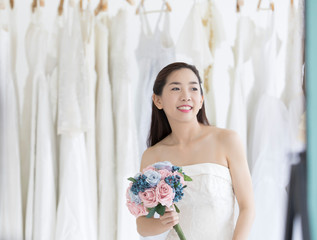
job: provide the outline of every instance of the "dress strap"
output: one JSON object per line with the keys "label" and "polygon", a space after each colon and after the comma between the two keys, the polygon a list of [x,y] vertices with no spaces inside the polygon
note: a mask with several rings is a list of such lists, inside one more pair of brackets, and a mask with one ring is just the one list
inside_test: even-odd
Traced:
{"label": "dress strap", "polygon": [[[152,34],[148,19],[147,18],[145,14],[145,9],[143,5],[141,5],[142,9],[142,11],[140,11],[140,16],[141,24],[142,32],[146,35]],[[147,29],[144,29],[145,28]]]}
{"label": "dress strap", "polygon": [[165,0],[164,0],[162,5],[159,17],[156,23],[155,29],[154,32],[156,33],[158,29],[160,21],[164,12],[163,9],[164,11],[164,7],[166,4]]}

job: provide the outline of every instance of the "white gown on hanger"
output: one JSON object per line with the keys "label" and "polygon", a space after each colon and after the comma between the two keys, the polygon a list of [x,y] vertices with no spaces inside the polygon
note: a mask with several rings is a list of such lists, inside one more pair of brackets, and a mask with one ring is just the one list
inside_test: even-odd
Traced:
{"label": "white gown on hanger", "polygon": [[68,9],[68,17],[64,25],[61,40],[59,58],[59,71],[58,118],[58,132],[60,135],[60,149],[59,194],[56,225],[56,240],[68,240],[72,239],[76,240],[97,239],[97,230],[96,221],[94,214],[94,198],[90,195],[91,185],[90,166],[88,160],[85,139],[85,132],[88,128],[88,103],[89,99],[88,84],[88,78],[85,66],[84,46],[82,37],[78,7],[74,7],[70,5]]}
{"label": "white gown on hanger", "polygon": [[[176,51],[177,55],[182,54],[188,56],[192,60],[191,64],[195,65],[199,72],[202,81],[204,81],[204,71],[208,66],[212,64],[213,61],[211,53],[209,50],[209,48],[206,34],[202,24],[199,7],[195,2],[186,20],[179,36],[178,41],[176,47]],[[180,61],[179,56],[177,60]]]}
{"label": "white gown on hanger", "polygon": [[[234,220],[234,216],[235,196],[233,190],[230,172],[228,168],[215,163],[202,163],[182,167],[183,170],[187,175],[192,177],[193,181],[185,183],[188,187],[184,189],[184,197],[177,205],[180,210],[180,225],[187,240],[231,240],[233,235],[235,225]],[[176,231],[172,229],[165,240],[171,240],[178,239]]]}
{"label": "white gown on hanger", "polygon": [[117,213],[113,220],[116,221],[117,240],[138,239],[135,222],[135,217],[131,215],[126,205],[126,189],[128,185],[127,178],[139,171],[139,163],[140,161],[137,148],[137,141],[135,128],[133,102],[133,96],[132,87],[137,76],[136,65],[134,54],[136,43],[134,26],[136,18],[134,11],[129,5],[127,8],[120,9],[116,16],[111,19],[110,36],[110,69],[109,67],[112,90],[112,106],[114,119],[115,139],[115,147],[116,179],[117,185],[115,185],[117,194],[117,205],[116,209]]}
{"label": "white gown on hanger", "polygon": [[[136,94],[136,99],[137,119],[136,117],[138,135],[139,151],[141,155],[146,150],[147,146],[146,144],[150,128],[151,120],[153,86],[157,75],[162,68],[175,61],[175,47],[172,39],[170,35],[169,24],[169,13],[161,11],[155,26],[154,32],[151,31],[150,25],[146,14],[144,14],[145,9],[143,7],[140,11],[141,28],[141,32],[138,46],[136,50],[136,55],[140,74],[135,94]],[[163,16],[164,17],[163,30],[159,29],[160,22]],[[166,6],[164,2],[163,7]]]}
{"label": "white gown on hanger", "polygon": [[250,84],[249,77],[251,73],[247,67],[245,63],[251,56],[254,34],[255,26],[249,17],[244,14],[243,9],[241,9],[238,17],[237,26],[237,34],[234,52],[235,56],[235,65],[234,74],[231,80],[230,89],[231,95],[229,108],[228,110],[227,127],[237,132],[242,140],[243,144],[246,149],[247,146],[247,104],[246,102],[247,98],[246,91],[247,93],[246,84]]}
{"label": "white gown on hanger", "polygon": [[304,25],[303,27],[304,16],[303,1],[299,1],[298,7],[294,4],[289,6],[287,47],[286,48],[286,55],[285,86],[282,95],[282,99],[286,106],[289,114],[288,118],[290,123],[290,152],[297,152],[302,151],[305,145],[298,137],[298,133],[299,127],[301,120],[302,115],[304,111],[304,98],[302,86],[303,66],[303,41],[304,43],[303,36],[304,37],[303,33]]}
{"label": "white gown on hanger", "polygon": [[95,110],[96,108],[96,86],[97,78],[95,68],[95,30],[94,26],[95,26],[94,16],[92,10],[91,2],[88,2],[88,5],[86,9],[82,11],[81,16],[81,26],[84,45],[85,59],[85,64],[88,80],[88,118],[88,129],[86,133],[87,159],[88,158],[90,182],[90,194],[93,202],[93,206],[92,213],[94,216],[94,226],[97,226],[97,180],[96,157],[96,128],[95,124],[96,120],[95,116],[96,116]]}
{"label": "white gown on hanger", "polygon": [[115,147],[114,140],[114,130],[112,104],[112,96],[108,70],[108,58],[109,36],[109,21],[107,13],[102,12],[97,15],[95,26],[95,43],[96,70],[98,78],[97,81],[96,112],[96,147],[97,151],[98,179],[98,189],[99,197],[98,201],[99,205],[98,214],[99,212],[98,223],[99,229],[98,231],[100,240],[111,239],[116,239],[116,221],[114,221],[117,212],[116,191],[116,172],[115,168],[116,164],[114,153]]}
{"label": "white gown on hanger", "polygon": [[[229,84],[233,75],[232,70],[234,63],[232,48],[234,43],[235,31],[235,22],[236,8],[232,1],[220,1],[210,0],[205,3],[206,12],[203,21],[207,35],[209,47],[213,58],[213,63],[206,72],[204,87],[205,87],[206,111],[207,116],[211,123],[220,127],[226,127],[227,112],[229,103]],[[226,19],[231,19],[231,21],[226,21]]]}
{"label": "white gown on hanger", "polygon": [[16,68],[10,65],[15,62],[11,61],[14,54],[10,45],[15,43],[10,36],[10,32],[13,28],[10,28],[7,20],[6,9],[0,11],[0,197],[0,239],[23,239],[23,228],[22,205],[21,190],[20,167],[19,136],[19,120],[17,92],[14,82],[14,73],[11,71]]}
{"label": "white gown on hanger", "polygon": [[56,203],[56,152],[52,118],[50,108],[49,93],[49,89],[45,71],[47,48],[48,33],[45,28],[42,8],[36,8],[33,18],[26,35],[26,53],[30,69],[26,90],[31,90],[25,93],[31,99],[26,99],[25,106],[24,112],[29,110],[31,120],[29,145],[30,149],[29,176],[28,182],[26,211],[25,224],[25,239],[55,239]]}
{"label": "white gown on hanger", "polygon": [[278,82],[276,75],[278,61],[277,60],[278,41],[276,33],[274,13],[270,12],[262,12],[258,17],[265,17],[267,21],[264,29],[259,28],[256,36],[253,60],[255,77],[255,81],[249,98],[248,119],[248,149],[255,200],[256,214],[255,220],[252,227],[249,239],[259,240],[266,239],[278,240],[283,238],[285,228],[284,224],[287,201],[287,195],[286,188],[288,181],[289,166],[288,151],[288,142],[289,138],[287,112],[286,108],[282,101],[278,98],[276,90]]}

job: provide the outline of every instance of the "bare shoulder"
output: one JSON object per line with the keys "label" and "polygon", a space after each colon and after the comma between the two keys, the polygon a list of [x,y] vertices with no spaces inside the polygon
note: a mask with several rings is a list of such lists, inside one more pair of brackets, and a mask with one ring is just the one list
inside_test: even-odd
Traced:
{"label": "bare shoulder", "polygon": [[212,126],[213,127],[208,127],[207,134],[210,136],[219,144],[226,154],[238,148],[243,150],[244,146],[243,145],[240,137],[238,133],[232,130],[223,128],[220,128]]}
{"label": "bare shoulder", "polygon": [[152,164],[153,164],[158,161],[158,154],[160,147],[161,146],[157,144],[155,145],[150,147],[145,150],[142,156],[141,164],[140,167],[140,171],[141,171],[146,167]]}
{"label": "bare shoulder", "polygon": [[206,126],[206,132],[208,136],[211,136],[220,141],[223,143],[227,143],[237,141],[239,140],[239,135],[234,131],[229,129],[221,128],[213,126]]}

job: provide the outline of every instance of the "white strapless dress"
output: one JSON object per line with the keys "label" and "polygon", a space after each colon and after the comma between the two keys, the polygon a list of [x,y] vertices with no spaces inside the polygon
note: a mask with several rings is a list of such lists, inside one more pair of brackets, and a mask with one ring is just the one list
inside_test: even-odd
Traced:
{"label": "white strapless dress", "polygon": [[[186,175],[192,177],[193,181],[191,182],[187,182],[187,188],[184,189],[184,197],[177,205],[180,210],[180,225],[185,235],[187,240],[231,240],[233,235],[235,225],[234,214],[235,196],[233,190],[231,177],[229,169],[226,167],[218,164],[210,163],[201,163],[182,167]],[[175,230],[171,230],[168,234],[166,240],[175,240],[179,239]]]}

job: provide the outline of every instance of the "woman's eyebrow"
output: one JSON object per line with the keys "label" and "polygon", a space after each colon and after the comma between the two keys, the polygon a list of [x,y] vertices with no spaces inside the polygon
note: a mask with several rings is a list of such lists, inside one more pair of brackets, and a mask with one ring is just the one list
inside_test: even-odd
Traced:
{"label": "woman's eyebrow", "polygon": [[[172,82],[167,85],[169,85],[176,84],[174,85],[179,85],[182,83],[178,82]],[[191,82],[188,83],[190,84],[197,84],[199,83],[195,81],[191,81]]]}

